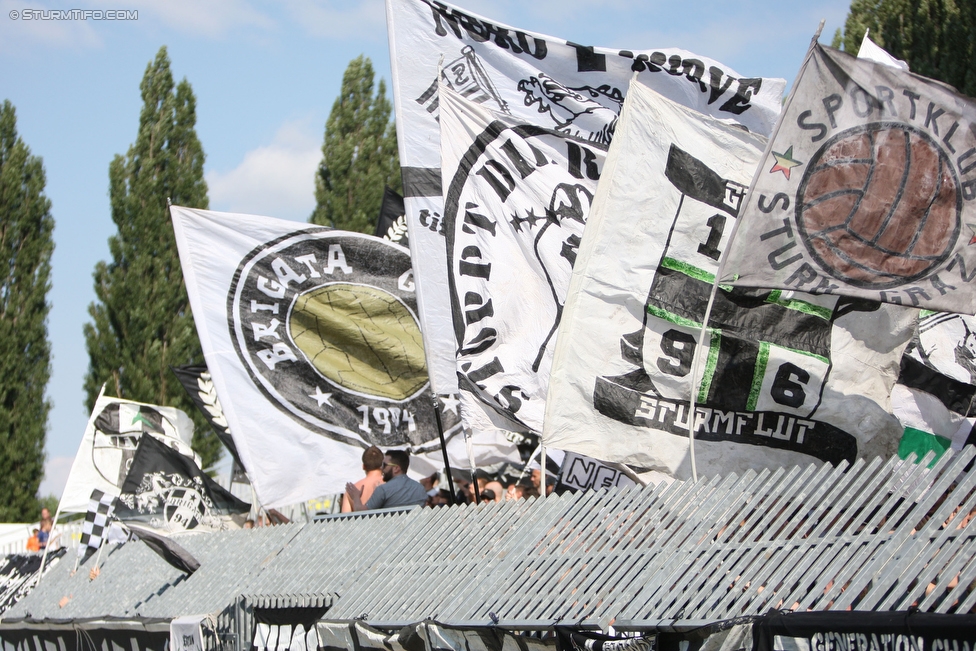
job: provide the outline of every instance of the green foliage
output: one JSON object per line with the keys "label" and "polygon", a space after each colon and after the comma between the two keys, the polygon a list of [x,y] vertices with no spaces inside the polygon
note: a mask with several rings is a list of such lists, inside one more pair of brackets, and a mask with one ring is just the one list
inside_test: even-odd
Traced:
{"label": "green foliage", "polygon": [[309,219],[313,223],[331,226],[339,229],[371,234],[375,232],[375,226],[386,184],[399,192],[401,185],[395,126],[390,120],[391,106],[385,95],[385,84],[381,79],[374,97],[374,72],[369,58],[361,56],[350,62],[344,74],[340,96],[335,102],[326,123],[322,161],[316,174],[316,207]]}
{"label": "green foliage", "polygon": [[36,496],[43,473],[45,435],[50,404],[43,396],[50,376],[50,345],[48,341],[46,321],[49,310],[47,295],[50,285],[50,262],[54,247],[52,237],[54,225],[50,201],[43,194],[46,182],[41,159],[31,155],[29,149],[17,135],[15,109],[7,100],[0,107],[0,522],[28,522],[37,519],[40,507]]}
{"label": "green foliage", "polygon": [[153,404],[179,407],[192,417],[196,425],[193,447],[200,455],[205,469],[220,459],[221,445],[169,368],[202,359],[202,355],[183,280],[167,198],[171,198],[173,204],[204,209],[208,207],[207,188],[203,173],[204,152],[195,132],[195,97],[186,78],[175,87],[165,46],[147,68],[140,86],[143,103],[136,140],[125,156],[116,155],[109,168],[111,213],[119,233],[108,240],[112,262],[99,262],[93,274],[97,300],[88,307],[92,322],[85,324],[84,330],[90,361],[85,383],[88,409],[92,408],[102,384],[107,383],[105,394]]}
{"label": "green foliage", "polygon": [[856,54],[866,29],[870,29],[869,37],[895,57],[906,61],[915,73],[940,80],[953,86],[966,95],[976,98],[976,3],[971,0],[852,0],[841,41],[845,51]]}

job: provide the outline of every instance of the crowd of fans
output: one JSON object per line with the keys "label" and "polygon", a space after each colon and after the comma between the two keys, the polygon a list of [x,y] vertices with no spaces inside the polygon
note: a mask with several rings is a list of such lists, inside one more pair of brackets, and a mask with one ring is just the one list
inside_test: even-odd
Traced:
{"label": "crowd of fans", "polygon": [[[405,475],[409,466],[409,456],[401,450],[389,450],[385,454],[373,445],[362,454],[362,469],[365,475],[361,480],[348,483],[342,501],[342,513],[357,511],[415,505],[434,507],[455,504],[486,503],[540,497],[542,488],[542,471],[540,467],[528,469],[524,466],[505,466],[494,470],[478,470],[473,477],[469,471],[453,469],[450,480],[444,473],[435,473],[416,482]],[[553,493],[553,484],[550,480],[546,486],[546,494]],[[455,491],[452,499],[451,481]]]}

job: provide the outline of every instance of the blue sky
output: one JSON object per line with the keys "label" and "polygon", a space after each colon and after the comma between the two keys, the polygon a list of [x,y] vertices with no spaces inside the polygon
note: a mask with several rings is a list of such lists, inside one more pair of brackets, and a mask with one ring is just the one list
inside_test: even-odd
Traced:
{"label": "blue sky", "polygon": [[[314,171],[319,162],[325,120],[338,93],[344,68],[352,58],[365,53],[389,87],[391,77],[383,0],[296,0],[284,3],[213,0],[204,4],[185,0],[75,0],[66,3],[0,0],[0,100],[9,99],[17,109],[19,133],[33,153],[43,159],[56,227],[49,332],[53,347],[53,375],[47,391],[54,405],[48,425],[46,476],[40,494],[59,494],[87,421],[82,384],[88,361],[82,331],[94,294],[91,275],[97,261],[109,259],[107,240],[115,231],[108,204],[108,166],[114,154],[124,154],[135,138],[141,104],[138,87],[146,67],[162,44],[168,47],[175,79],[188,78],[197,97],[197,131],[207,157],[205,169],[212,209],[254,213],[304,221],[314,206]],[[459,6],[497,21],[579,43],[633,50],[676,46],[717,60],[744,76],[782,77],[791,82],[821,18],[827,21],[821,41],[828,42],[845,17],[850,0],[769,1],[765,0],[668,2],[661,0],[585,2],[578,0],[461,0]],[[11,18],[12,12],[54,9],[137,10],[138,20],[32,21]]]}

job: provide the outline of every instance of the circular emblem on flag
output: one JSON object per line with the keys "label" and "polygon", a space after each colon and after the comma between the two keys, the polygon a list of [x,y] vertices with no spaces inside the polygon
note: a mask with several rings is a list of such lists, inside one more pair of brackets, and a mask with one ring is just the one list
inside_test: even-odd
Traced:
{"label": "circular emblem on flag", "polygon": [[838,279],[855,286],[873,289],[890,288],[919,280],[945,261],[952,253],[961,229],[962,196],[958,179],[948,156],[928,134],[907,124],[880,122],[861,126],[841,132],[826,142],[811,160],[801,181],[796,198],[796,220],[800,236],[810,253],[825,271]]}
{"label": "circular emblem on flag", "polygon": [[328,229],[313,229],[294,232],[254,249],[241,263],[228,296],[231,333],[241,359],[254,382],[276,407],[318,433],[349,443],[351,438],[381,446],[410,444],[415,446],[437,438],[430,398],[422,399],[428,382],[409,253],[401,247],[378,238]]}

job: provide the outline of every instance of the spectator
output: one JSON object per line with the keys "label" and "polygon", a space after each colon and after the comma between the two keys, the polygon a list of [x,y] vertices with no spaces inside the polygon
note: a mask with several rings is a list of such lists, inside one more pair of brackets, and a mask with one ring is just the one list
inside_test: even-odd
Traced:
{"label": "spectator", "polygon": [[40,528],[38,534],[38,538],[40,550],[44,550],[47,546],[52,528],[52,522],[49,516],[47,517],[43,517],[43,513],[48,511],[45,508],[42,512],[42,518],[40,522]]}
{"label": "spectator", "polygon": [[382,469],[384,483],[375,488],[372,495],[364,505],[360,489],[354,483],[347,483],[346,492],[351,500],[354,511],[370,510],[403,506],[422,505],[426,502],[427,494],[422,485],[406,475],[409,465],[409,456],[407,452],[399,450],[388,450],[383,460]]}
{"label": "spectator", "polygon": [[492,500],[497,502],[502,500],[505,490],[501,483],[497,481],[488,481],[485,486],[485,492],[491,491],[494,496]]}
{"label": "spectator", "polygon": [[[360,498],[364,503],[368,501],[377,486],[383,483],[382,465],[384,460],[382,451],[377,446],[371,446],[362,453],[362,467],[366,477],[355,482],[354,486],[359,489],[361,496]],[[352,503],[348,491],[342,497],[341,513],[348,513],[353,511]]]}
{"label": "spectator", "polygon": [[36,552],[40,551],[40,544],[38,536],[39,532],[39,528],[34,528],[31,536],[27,542],[27,551],[32,552]]}
{"label": "spectator", "polygon": [[510,501],[522,499],[526,497],[525,487],[523,485],[516,483],[512,483],[507,486],[505,494],[505,501]]}

